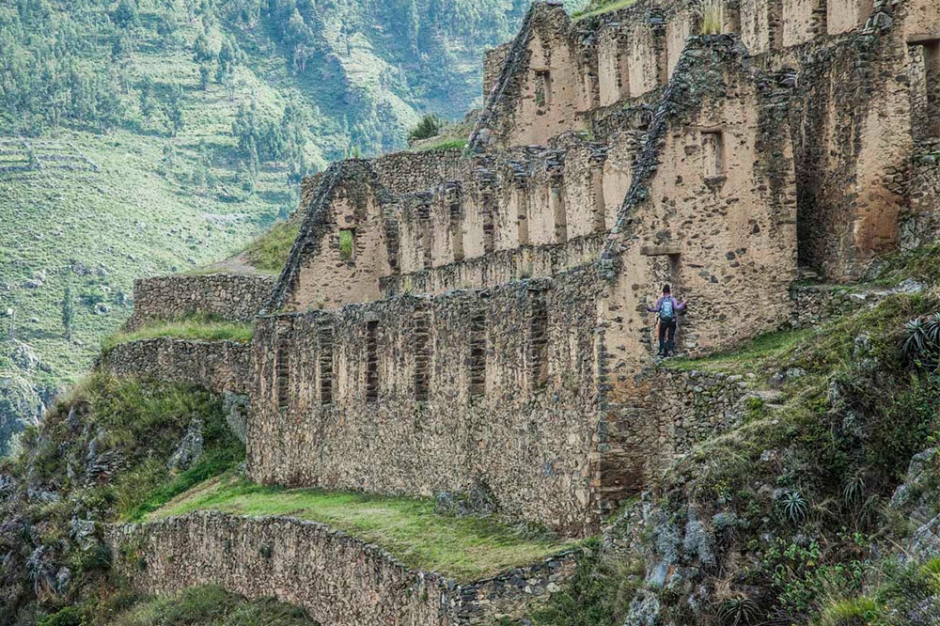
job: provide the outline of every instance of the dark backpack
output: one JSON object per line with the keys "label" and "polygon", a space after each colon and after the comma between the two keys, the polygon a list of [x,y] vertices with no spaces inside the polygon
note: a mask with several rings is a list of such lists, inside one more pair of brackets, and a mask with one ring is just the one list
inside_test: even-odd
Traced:
{"label": "dark backpack", "polygon": [[675,311],[673,298],[669,297],[663,299],[660,306],[659,316],[661,321],[666,322],[672,322],[675,318]]}

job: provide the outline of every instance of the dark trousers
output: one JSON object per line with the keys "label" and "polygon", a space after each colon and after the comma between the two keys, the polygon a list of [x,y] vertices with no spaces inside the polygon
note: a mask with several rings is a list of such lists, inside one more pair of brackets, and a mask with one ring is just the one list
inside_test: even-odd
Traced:
{"label": "dark trousers", "polygon": [[659,320],[659,352],[661,356],[667,356],[674,353],[675,347],[674,340],[678,322],[674,319],[670,321]]}

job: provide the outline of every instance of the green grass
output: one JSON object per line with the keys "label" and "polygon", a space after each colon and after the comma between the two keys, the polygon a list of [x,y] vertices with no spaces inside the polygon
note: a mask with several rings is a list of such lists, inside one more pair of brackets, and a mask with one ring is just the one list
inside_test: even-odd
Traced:
{"label": "green grass", "polygon": [[227,321],[212,317],[199,315],[174,320],[162,321],[156,321],[131,332],[121,331],[103,340],[101,348],[105,351],[119,344],[135,341],[165,337],[194,340],[247,342],[251,340],[253,331],[250,323]]}
{"label": "green grass", "polygon": [[422,152],[427,151],[434,151],[454,149],[458,149],[463,150],[467,145],[467,139],[445,139],[438,143],[427,145],[421,145],[417,147],[416,151]]}
{"label": "green grass", "polygon": [[382,547],[411,567],[434,571],[463,581],[476,579],[517,566],[536,562],[540,559],[576,545],[545,532],[503,523],[492,517],[451,517],[436,514],[431,500],[329,492],[307,489],[288,489],[256,485],[228,478],[199,486],[150,515],[148,519],[176,516],[200,510],[212,510],[250,516],[283,515],[320,522]]}
{"label": "green grass", "polygon": [[252,241],[245,250],[247,259],[252,266],[259,270],[271,272],[280,272],[286,263],[292,246],[300,230],[301,221],[298,216],[293,219],[279,222],[272,228]]}
{"label": "green grass", "polygon": [[759,371],[762,364],[775,361],[816,334],[817,330],[810,328],[774,332],[759,336],[732,351],[718,354],[699,359],[690,359],[682,358],[672,359],[667,362],[670,369],[685,370],[707,370],[741,374]]}
{"label": "green grass", "polygon": [[584,10],[575,12],[571,15],[574,21],[579,21],[604,14],[631,6],[637,1],[635,0],[593,0]]}
{"label": "green grass", "polygon": [[93,598],[78,606],[69,607],[40,621],[38,626],[271,626],[318,626],[302,608],[268,598],[253,600],[246,599],[216,586],[201,586],[189,588],[180,593],[165,597],[140,597],[128,592],[120,592],[110,597],[104,594],[99,598]]}

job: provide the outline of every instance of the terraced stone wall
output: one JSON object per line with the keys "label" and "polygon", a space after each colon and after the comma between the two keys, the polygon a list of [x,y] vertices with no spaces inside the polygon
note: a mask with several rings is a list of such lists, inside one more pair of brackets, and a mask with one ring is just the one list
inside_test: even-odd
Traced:
{"label": "terraced stone wall", "polygon": [[521,617],[533,603],[546,600],[573,576],[580,551],[572,551],[486,579],[461,584],[433,573],[411,570],[382,549],[320,524],[283,517],[248,518],[215,513],[197,513],[145,524],[113,527],[108,535],[116,567],[130,578],[135,589],[148,594],[171,594],[191,586],[213,584],[252,599],[271,597],[303,607],[317,622],[334,626],[447,626],[492,624],[499,617]]}
{"label": "terraced stone wall", "polygon": [[191,341],[172,338],[156,338],[117,344],[103,353],[98,364],[99,369],[119,377],[132,377],[148,380],[155,380],[197,385],[220,394],[226,392],[242,395],[250,391],[250,369],[251,349],[250,344],[228,341]]}
{"label": "terraced stone wall", "polygon": [[802,328],[817,326],[825,322],[853,312],[866,306],[874,305],[881,299],[890,292],[886,289],[880,291],[874,290],[856,290],[849,286],[826,285],[810,286],[796,286],[790,291],[795,304],[794,315],[792,326]]}
{"label": "terraced stone wall", "polygon": [[598,272],[593,264],[547,280],[522,281],[483,291],[452,292],[436,297],[405,296],[337,310],[262,318],[255,325],[252,407],[248,431],[249,472],[258,482],[429,496],[439,491],[466,492],[475,484],[484,484],[493,492],[503,511],[577,535],[595,523],[598,420],[596,371],[601,351],[596,330]]}
{"label": "terraced stone wall", "polygon": [[250,321],[259,311],[270,296],[276,280],[274,276],[244,275],[219,273],[204,275],[177,275],[135,280],[134,290],[133,313],[127,324],[128,330],[134,330],[149,322],[179,318],[194,314],[204,314],[237,321]]}
{"label": "terraced stone wall", "polygon": [[717,372],[672,370],[667,368],[657,368],[644,374],[641,385],[645,393],[642,406],[638,410],[642,415],[648,449],[654,452],[647,456],[645,471],[651,476],[657,476],[674,461],[686,455],[694,445],[738,424],[745,416],[747,408],[744,400],[749,396],[745,377]]}
{"label": "terraced stone wall", "polygon": [[900,241],[902,249],[911,250],[919,247],[931,245],[940,239],[940,186],[940,145],[937,150],[914,157],[911,168],[910,204],[902,214],[900,233]]}

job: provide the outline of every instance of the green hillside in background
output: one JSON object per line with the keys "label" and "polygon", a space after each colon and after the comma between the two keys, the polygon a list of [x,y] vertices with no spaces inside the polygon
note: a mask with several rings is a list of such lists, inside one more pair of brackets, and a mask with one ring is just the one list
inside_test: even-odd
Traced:
{"label": "green hillside in background", "polygon": [[[115,330],[129,314],[134,278],[186,270],[227,257],[296,207],[300,179],[345,156],[370,156],[404,147],[408,130],[428,111],[456,121],[483,101],[480,86],[483,50],[510,39],[530,2],[523,0],[18,0],[0,5],[0,335],[0,452],[24,416],[35,415],[54,391],[71,382],[92,363],[102,338]],[[72,339],[67,339],[61,312],[67,288],[74,308]]]}

